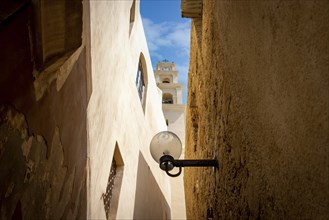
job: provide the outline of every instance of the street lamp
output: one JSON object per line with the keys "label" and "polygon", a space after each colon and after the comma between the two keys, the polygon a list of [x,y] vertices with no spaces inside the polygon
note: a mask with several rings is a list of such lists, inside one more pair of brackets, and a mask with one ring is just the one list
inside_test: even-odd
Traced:
{"label": "street lamp", "polygon": [[[182,144],[178,136],[172,132],[168,131],[162,131],[155,135],[152,139],[150,145],[150,151],[153,158],[159,165],[161,169],[165,171],[168,175],[172,177],[176,177],[180,175],[183,167],[214,167],[218,168],[218,163],[217,159],[205,160],[178,160],[182,152]],[[180,170],[175,174],[171,174],[169,171],[173,170],[176,166]]]}

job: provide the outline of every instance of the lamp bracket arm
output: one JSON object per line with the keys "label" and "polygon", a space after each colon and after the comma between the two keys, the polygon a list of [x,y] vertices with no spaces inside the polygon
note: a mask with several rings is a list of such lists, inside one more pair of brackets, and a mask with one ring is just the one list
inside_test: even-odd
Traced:
{"label": "lamp bracket arm", "polygon": [[218,161],[217,159],[201,160],[175,160],[177,159],[173,160],[173,163],[175,167],[217,167],[218,169]]}

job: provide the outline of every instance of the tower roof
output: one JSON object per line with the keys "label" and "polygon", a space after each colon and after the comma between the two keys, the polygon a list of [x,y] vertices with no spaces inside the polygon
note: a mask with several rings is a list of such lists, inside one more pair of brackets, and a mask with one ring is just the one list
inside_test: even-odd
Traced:
{"label": "tower roof", "polygon": [[169,62],[168,60],[164,60],[162,61],[157,63],[156,68],[156,70],[167,70],[169,71],[176,70],[176,64],[173,62]]}

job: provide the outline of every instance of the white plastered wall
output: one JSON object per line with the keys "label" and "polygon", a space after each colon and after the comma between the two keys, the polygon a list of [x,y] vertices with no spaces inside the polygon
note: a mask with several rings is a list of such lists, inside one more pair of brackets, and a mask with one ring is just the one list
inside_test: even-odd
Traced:
{"label": "white plastered wall", "polygon": [[[129,27],[130,9],[133,1],[90,1],[91,63],[92,92],[88,107],[87,115],[89,144],[88,148],[89,156],[88,178],[87,182],[88,194],[88,219],[105,219],[104,203],[101,198],[106,189],[110,169],[116,142],[117,142],[124,162],[124,171],[116,219],[133,219],[134,209],[138,163],[138,157],[141,152],[162,192],[168,205],[171,206],[171,190],[168,176],[160,170],[157,163],[153,161],[149,152],[149,143],[152,137],[158,132],[167,129],[162,111],[161,93],[156,86],[139,10],[139,1],[136,2],[135,20],[129,35]],[[148,82],[146,103],[144,112],[137,93],[135,82],[139,58],[141,51],[146,59]]]}
{"label": "white plastered wall", "polygon": [[[185,158],[184,154],[185,150],[185,105],[179,104],[164,104],[163,109],[165,117],[168,121],[168,130],[173,132],[178,135],[182,143],[183,148],[182,153],[180,160]],[[172,205],[172,209],[171,213],[172,219],[186,219],[185,195],[184,188],[183,178],[184,174],[184,168],[182,174],[178,177],[170,179],[172,188],[171,191],[172,196],[171,201]],[[172,172],[173,173],[177,172],[177,169]]]}

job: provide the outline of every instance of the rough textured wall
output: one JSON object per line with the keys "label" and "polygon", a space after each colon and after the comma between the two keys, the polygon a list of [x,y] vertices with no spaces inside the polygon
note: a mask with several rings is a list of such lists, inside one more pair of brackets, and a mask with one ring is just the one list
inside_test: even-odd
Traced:
{"label": "rough textured wall", "polygon": [[[85,53],[82,49],[69,69],[56,63],[44,72],[34,75],[33,68],[33,59],[31,55],[32,41],[29,28],[32,23],[30,11],[31,8],[27,5],[18,10],[7,19],[0,22],[0,40],[1,44],[0,57],[1,74],[0,79],[0,219],[73,219],[77,218],[82,219],[86,218],[86,165],[87,149],[86,116],[87,101],[86,93]],[[66,77],[59,90],[56,85],[56,77],[63,73]],[[38,88],[43,88],[38,100],[36,99]],[[56,72],[58,67],[62,67],[60,71]],[[65,61],[60,60],[61,65]]]}
{"label": "rough textured wall", "polygon": [[220,163],[220,167],[217,171],[207,168],[199,168],[185,169],[185,184],[188,219],[205,219],[206,217],[216,219],[329,219],[329,175],[328,148],[329,144],[328,129],[328,77],[329,1],[223,1],[211,0],[203,2],[202,33],[197,34],[193,23],[192,32],[188,102],[187,111],[186,158],[211,158],[215,153]]}

